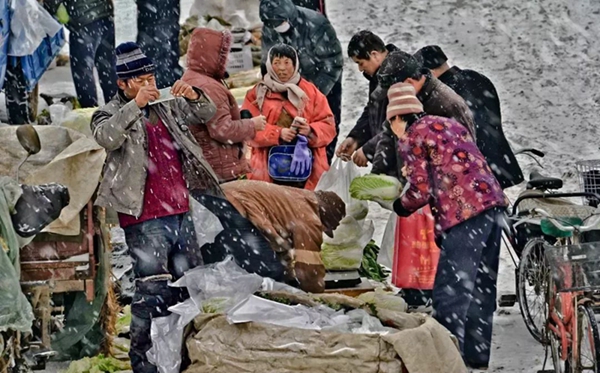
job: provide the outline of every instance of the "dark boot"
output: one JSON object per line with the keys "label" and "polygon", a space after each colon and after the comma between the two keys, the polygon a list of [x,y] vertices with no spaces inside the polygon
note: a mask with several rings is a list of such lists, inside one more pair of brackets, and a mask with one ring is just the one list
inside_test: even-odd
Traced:
{"label": "dark boot", "polygon": [[187,293],[182,292],[180,288],[173,288],[169,287],[166,280],[162,280],[142,282],[138,280],[131,307],[132,319],[130,328],[131,338],[131,346],[129,354],[133,371],[135,373],[157,373],[157,368],[153,364],[149,363],[145,353],[152,347],[151,336],[150,334],[152,318],[167,316],[171,313],[167,309],[171,306],[176,304],[184,299]]}

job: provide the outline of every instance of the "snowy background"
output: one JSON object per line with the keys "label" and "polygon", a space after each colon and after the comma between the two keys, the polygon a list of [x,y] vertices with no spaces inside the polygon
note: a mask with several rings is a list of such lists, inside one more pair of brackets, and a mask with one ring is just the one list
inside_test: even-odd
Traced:
{"label": "snowy background", "polygon": [[[577,160],[600,158],[597,127],[600,92],[597,88],[600,78],[600,43],[597,38],[600,33],[600,2],[588,0],[567,1],[559,0],[454,0],[369,0],[357,1],[327,0],[328,13],[345,51],[351,36],[360,29],[369,29],[378,34],[387,42],[411,53],[428,44],[436,44],[442,47],[452,63],[462,68],[474,69],[488,76],[496,85],[502,104],[504,129],[514,148],[535,147],[546,152],[544,173],[567,179],[567,189],[577,189],[575,164]],[[516,307],[498,310],[494,327],[494,346],[490,372],[536,372],[541,369],[544,358],[544,349],[530,337]],[[342,138],[348,133],[366,102],[367,83],[350,59],[346,59],[344,78]],[[117,43],[133,39],[136,32],[136,8],[133,0],[115,0],[116,11]],[[67,68],[57,68],[47,73],[42,84],[42,92],[75,92]],[[514,268],[507,252],[503,251],[499,288],[499,293],[514,293]],[[372,217],[376,222],[376,238],[380,240],[387,215],[372,205]],[[182,21],[187,17],[192,1],[184,0],[182,4]],[[527,175],[532,169],[531,160],[520,158]],[[523,188],[516,187],[508,193],[513,197]],[[547,370],[553,365],[548,361]]]}

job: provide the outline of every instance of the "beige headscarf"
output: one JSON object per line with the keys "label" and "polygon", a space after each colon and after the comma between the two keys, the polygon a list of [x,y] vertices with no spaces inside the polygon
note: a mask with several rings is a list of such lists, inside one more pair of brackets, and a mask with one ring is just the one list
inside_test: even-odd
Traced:
{"label": "beige headscarf", "polygon": [[291,79],[284,83],[280,81],[272,66],[271,59],[271,53],[273,48],[268,52],[268,56],[266,64],[267,72],[262,81],[258,83],[256,89],[257,97],[256,101],[261,111],[267,92],[271,91],[280,93],[287,92],[287,99],[297,108],[299,113],[302,113],[307,102],[308,98],[306,94],[298,85],[300,81],[301,77],[299,73],[299,65],[300,65],[297,53],[294,49],[296,55],[295,72]]}

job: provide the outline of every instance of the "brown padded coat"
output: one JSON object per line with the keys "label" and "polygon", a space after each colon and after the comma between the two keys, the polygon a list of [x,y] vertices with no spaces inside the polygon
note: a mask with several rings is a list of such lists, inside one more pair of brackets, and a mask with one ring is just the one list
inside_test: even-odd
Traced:
{"label": "brown padded coat", "polygon": [[314,293],[320,293],[324,291],[325,285],[325,268],[321,258],[321,246],[323,239],[323,226],[319,216],[319,209],[315,192],[303,189],[282,186],[261,181],[245,180],[226,183],[222,185],[226,197],[239,213],[252,222],[265,236],[269,241],[271,246],[288,264],[290,276],[289,280],[297,279],[302,290]]}
{"label": "brown padded coat", "polygon": [[188,69],[181,79],[189,84],[202,90],[210,97],[216,106],[216,114],[204,125],[190,126],[190,130],[201,147],[205,157],[219,178],[221,182],[233,180],[249,172],[249,166],[244,154],[244,142],[253,139],[255,135],[255,130],[253,121],[249,119],[240,119],[240,111],[235,99],[223,82],[225,75],[227,60],[232,38],[228,31],[221,32],[205,28],[196,28],[192,35],[187,57]]}

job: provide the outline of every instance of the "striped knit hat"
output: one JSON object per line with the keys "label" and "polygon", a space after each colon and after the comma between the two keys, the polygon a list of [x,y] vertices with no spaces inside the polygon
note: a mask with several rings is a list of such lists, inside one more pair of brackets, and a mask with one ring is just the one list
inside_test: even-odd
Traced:
{"label": "striped knit hat", "polygon": [[387,119],[390,120],[395,117],[410,114],[417,114],[423,112],[423,107],[421,103],[417,98],[415,89],[410,83],[396,83],[389,88],[388,95],[389,103],[387,107]]}
{"label": "striped knit hat", "polygon": [[147,74],[153,73],[155,71],[155,67],[151,59],[150,59],[144,54],[136,43],[132,42],[126,42],[119,45],[116,49],[116,70],[118,78],[124,80]]}

